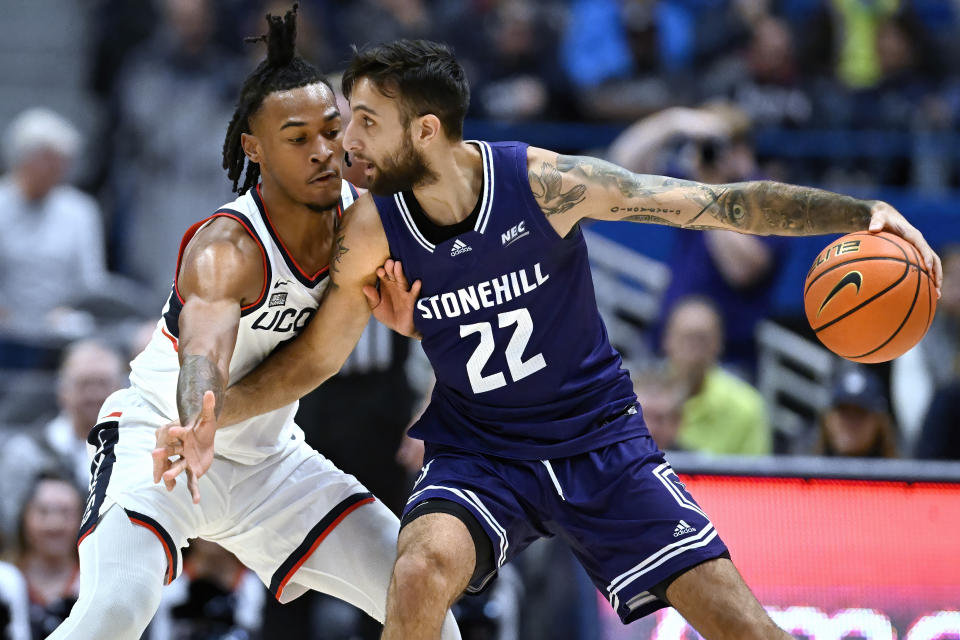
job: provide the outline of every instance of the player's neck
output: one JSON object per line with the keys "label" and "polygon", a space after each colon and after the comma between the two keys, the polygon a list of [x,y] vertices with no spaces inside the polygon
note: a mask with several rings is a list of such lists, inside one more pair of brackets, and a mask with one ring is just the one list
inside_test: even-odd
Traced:
{"label": "player's neck", "polygon": [[302,267],[312,273],[326,265],[329,259],[328,240],[333,231],[333,218],[336,214],[335,208],[328,211],[315,211],[287,197],[282,190],[264,180],[260,185],[260,195],[272,226],[293,259]]}
{"label": "player's neck", "polygon": [[429,165],[439,178],[432,183],[421,187],[415,187],[413,191],[424,212],[431,221],[440,226],[449,226],[462,221],[468,217],[474,208],[483,185],[482,158],[478,149],[475,145],[462,142],[450,145],[446,145],[432,152],[427,158]]}

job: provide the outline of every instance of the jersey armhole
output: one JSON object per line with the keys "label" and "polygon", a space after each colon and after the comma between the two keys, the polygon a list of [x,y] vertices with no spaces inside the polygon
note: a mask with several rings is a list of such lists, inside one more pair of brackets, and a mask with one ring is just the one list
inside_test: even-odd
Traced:
{"label": "jersey armhole", "polygon": [[241,213],[231,209],[220,209],[208,217],[193,224],[185,233],[179,247],[174,276],[174,291],[177,299],[182,305],[185,301],[179,291],[178,280],[182,257],[186,247],[200,229],[213,219],[220,217],[228,217],[239,223],[254,240],[260,249],[264,276],[260,294],[254,302],[241,307],[241,315],[261,305],[267,292],[270,279],[270,270],[266,250],[261,240],[254,230],[249,220]]}

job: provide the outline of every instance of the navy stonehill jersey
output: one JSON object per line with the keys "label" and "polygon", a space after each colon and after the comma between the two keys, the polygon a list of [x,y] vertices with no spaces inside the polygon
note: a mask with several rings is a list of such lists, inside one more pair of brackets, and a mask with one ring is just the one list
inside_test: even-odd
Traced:
{"label": "navy stonehill jersey", "polygon": [[578,226],[564,239],[550,225],[531,192],[527,175],[527,144],[514,142],[500,143],[476,142],[483,157],[483,188],[476,208],[466,220],[452,227],[437,227],[431,223],[410,191],[375,199],[394,259],[401,260],[409,281],[422,280],[422,290],[414,311],[416,328],[423,334],[422,345],[438,378],[429,406],[410,434],[426,441],[514,459],[547,459],[574,455],[648,432],[627,414],[636,412],[636,400],[628,373],[621,367],[621,358],[611,346],[597,308],[585,242]]}

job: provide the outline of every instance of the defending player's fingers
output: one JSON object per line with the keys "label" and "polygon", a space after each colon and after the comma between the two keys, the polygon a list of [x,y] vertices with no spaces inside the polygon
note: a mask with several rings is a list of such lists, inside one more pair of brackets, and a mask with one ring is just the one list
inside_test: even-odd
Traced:
{"label": "defending player's fingers", "polygon": [[153,481],[155,485],[160,482],[163,474],[169,467],[171,463],[164,447],[152,450],[151,454],[153,462]]}
{"label": "defending player's fingers", "polygon": [[168,429],[168,439],[174,439],[178,440],[182,442],[184,438],[189,436],[190,429],[177,425],[179,426],[173,426]]}
{"label": "defending player's fingers", "polygon": [[411,296],[415,299],[418,297],[420,292],[422,288],[422,282],[418,278],[413,284],[410,288],[409,292]]}
{"label": "defending player's fingers", "polygon": [[182,454],[182,446],[179,444],[163,447],[158,447],[151,452],[153,467],[153,479],[155,484],[160,482],[164,472],[168,470],[172,463],[170,457]]}
{"label": "defending player's fingers", "polygon": [[188,468],[186,472],[187,474],[187,485],[190,492],[194,504],[199,504],[200,498],[199,484],[198,479],[192,471]]}
{"label": "defending player's fingers", "polygon": [[176,477],[187,468],[187,463],[186,459],[182,457],[171,463],[170,467],[163,473],[162,478],[165,485],[168,491],[172,491],[176,485]]}

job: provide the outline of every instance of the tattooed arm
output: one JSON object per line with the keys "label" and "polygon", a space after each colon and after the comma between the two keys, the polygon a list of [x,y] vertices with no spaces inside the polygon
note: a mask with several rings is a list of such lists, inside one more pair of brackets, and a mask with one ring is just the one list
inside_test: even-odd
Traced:
{"label": "tattooed arm", "polygon": [[177,289],[184,302],[179,318],[178,353],[181,365],[177,389],[177,406],[181,424],[187,425],[199,415],[204,393],[209,390],[214,392],[217,413],[221,410],[223,394],[229,380],[228,370],[237,335],[241,307],[258,299],[262,292],[264,277],[261,249],[256,241],[236,222],[226,217],[213,221],[193,237],[184,251],[177,279]]}
{"label": "tattooed arm", "polygon": [[364,195],[346,210],[331,254],[330,284],[317,312],[298,337],[277,350],[247,375],[227,390],[221,424],[229,425],[289,404],[297,400],[337,373],[355,346],[368,322],[371,308],[362,287],[375,284],[377,269],[389,258],[389,246],[372,196]]}
{"label": "tattooed arm", "polygon": [[[180,427],[163,426],[157,430],[157,448],[153,453],[153,473],[155,483],[163,479],[169,491],[175,487],[177,474],[187,470],[187,485],[196,504],[200,499],[197,482],[212,462],[217,416],[222,408],[224,391],[229,379],[229,366],[236,340],[241,307],[258,299],[264,292],[264,271],[261,248],[240,224],[227,217],[214,220],[196,234],[186,246],[177,275],[177,291],[184,303],[179,316],[179,339],[177,345],[180,367],[176,396]],[[181,457],[175,461],[169,459],[176,455]]]}
{"label": "tattooed arm", "polygon": [[819,189],[766,181],[713,185],[652,175],[635,174],[609,162],[589,157],[561,155],[531,146],[528,151],[528,173],[531,189],[539,205],[558,234],[564,236],[583,218],[653,223],[692,229],[726,229],[758,235],[810,235],[886,230],[901,236],[916,246],[933,272],[936,286],[940,286],[941,271],[939,259],[921,235],[899,212],[884,202],[862,200]]}

